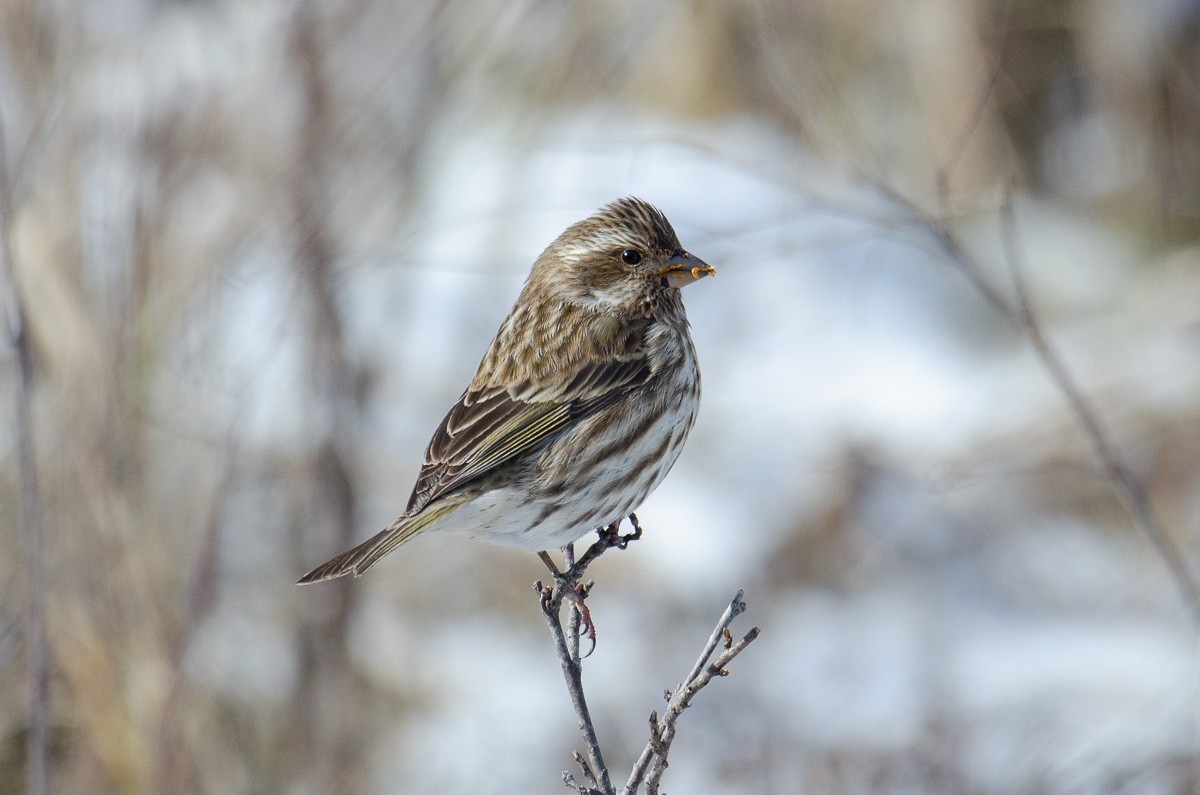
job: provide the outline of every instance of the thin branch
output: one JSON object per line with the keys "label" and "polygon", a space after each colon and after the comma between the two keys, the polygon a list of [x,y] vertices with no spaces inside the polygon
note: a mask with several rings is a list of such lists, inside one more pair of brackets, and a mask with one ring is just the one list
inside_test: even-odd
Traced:
{"label": "thin branch", "polygon": [[[564,783],[583,795],[615,795],[582,687],[582,658],[579,652],[579,635],[582,626],[594,643],[594,627],[584,601],[591,584],[579,585],[587,567],[609,548],[623,549],[632,541],[641,537],[642,530],[635,514],[629,516],[634,532],[621,536],[618,522],[600,530],[598,539],[576,561],[573,545],[562,548],[567,568],[561,573],[546,552],[538,553],[555,579],[550,587],[540,581],[534,584],[555,645],[588,754],[586,758],[577,752],[572,755],[586,780],[582,783],[567,771],[561,776]],[[740,589],[724,611],[693,668],[673,693],[668,693],[668,705],[661,722],[655,712],[650,715],[650,740],[633,768],[621,795],[633,795],[645,781],[648,795],[657,795],[659,782],[667,766],[668,753],[676,732],[676,722],[696,694],[715,677],[728,674],[724,667],[758,636],[760,630],[755,626],[735,645],[727,627],[747,609]],[[572,603],[568,631],[564,631],[560,616],[564,599]],[[723,639],[724,649],[713,662],[709,663]]]}
{"label": "thin branch", "polygon": [[44,529],[33,435],[32,400],[35,372],[25,303],[20,289],[11,257],[12,190],[8,174],[3,120],[0,118],[0,273],[8,285],[8,294],[1,297],[9,337],[17,359],[16,432],[20,481],[19,521],[23,564],[27,586],[27,603],[25,609],[25,644],[28,682],[27,794],[46,795],[49,791],[48,729],[49,682],[45,619]]}
{"label": "thin branch", "polygon": [[1190,608],[1196,622],[1200,625],[1200,586],[1188,565],[1182,551],[1155,514],[1145,490],[1135,477],[1109,439],[1097,412],[1070,374],[1062,358],[1045,337],[1030,302],[1025,282],[1011,202],[1006,201],[1002,208],[1003,244],[1004,253],[1017,299],[1016,315],[1022,328],[1050,376],[1071,406],[1111,482],[1137,523],[1165,561]]}
{"label": "thin branch", "polygon": [[[571,660],[578,668],[583,663],[580,651],[580,641],[582,617],[582,611],[572,604],[568,620],[567,634],[568,646]],[[567,571],[575,570],[576,564],[573,544],[563,548],[565,566]]]}
{"label": "thin branch", "polygon": [[1135,522],[1163,559],[1182,594],[1196,622],[1200,626],[1200,587],[1180,548],[1156,516],[1145,491],[1108,437],[1097,412],[1070,373],[1062,358],[1044,335],[1039,321],[1031,306],[1024,281],[1016,239],[1016,229],[1010,201],[1001,208],[1005,260],[1016,296],[1015,303],[1007,299],[999,288],[988,279],[984,270],[949,229],[920,210],[913,202],[881,183],[873,182],[875,189],[895,207],[909,225],[923,232],[932,242],[937,253],[964,275],[986,302],[1028,339],[1042,365],[1073,411],[1117,495],[1125,504]]}
{"label": "thin branch", "polygon": [[181,768],[180,753],[182,746],[179,715],[186,688],[185,663],[200,625],[217,603],[219,554],[225,517],[226,500],[236,477],[237,446],[232,426],[226,435],[226,458],[222,477],[213,492],[196,560],[194,575],[177,634],[170,643],[168,684],[158,719],[158,741],[149,779],[152,792],[168,792],[178,789],[177,783]]}
{"label": "thin branch", "polygon": [[[936,169],[935,182],[940,199],[944,204],[948,196],[950,178],[979,127],[989,107],[993,104],[995,94],[1003,72],[1003,65],[1001,59],[997,57],[985,46],[984,57],[991,61],[987,79],[979,91],[979,95],[965,126],[951,145],[949,157]],[[1005,0],[999,14],[996,38],[1002,40],[1008,29],[1012,14],[1013,0]]]}
{"label": "thin branch", "polygon": [[685,679],[685,684],[696,680],[700,675],[705,665],[721,640],[726,630],[735,618],[745,612],[747,605],[743,599],[744,591],[739,589],[724,612],[710,636],[705,648],[693,668]]}
{"label": "thin branch", "polygon": [[573,563],[573,546],[563,548],[569,567],[560,575],[553,567],[548,556],[542,556],[554,575],[553,586],[544,587],[540,581],[534,585],[541,598],[542,608],[552,635],[568,690],[587,752],[586,760],[576,752],[575,756],[587,782],[582,786],[568,773],[563,774],[564,783],[574,787],[583,795],[615,795],[586,700],[582,683],[582,660],[579,654],[579,635],[582,610],[573,602],[570,624],[573,640],[569,642],[560,617],[563,600],[569,598],[575,599],[576,587],[586,568],[610,546],[604,536],[594,543],[579,560]]}
{"label": "thin branch", "polygon": [[[650,738],[635,764],[621,795],[634,795],[644,781],[648,795],[657,795],[660,781],[668,764],[668,755],[676,733],[676,724],[680,716],[690,705],[692,698],[716,677],[729,674],[725,667],[759,636],[760,630],[755,626],[734,644],[728,628],[733,620],[747,610],[743,597],[743,591],[739,589],[720,618],[697,662],[686,678],[671,695],[661,721],[655,712],[650,715]],[[709,661],[723,638],[726,647],[710,665]]]}
{"label": "thin branch", "polygon": [[[722,654],[695,679],[684,688],[676,692],[671,700],[662,722],[662,734],[657,738],[652,738],[647,747],[653,748],[654,763],[646,780],[647,795],[658,795],[660,781],[668,765],[668,754],[676,733],[676,724],[679,717],[690,704],[693,697],[716,677],[729,675],[725,666],[741,653],[745,648],[759,636],[760,628],[754,627],[736,644],[730,644]],[[733,640],[726,629],[724,634],[728,643]]]}

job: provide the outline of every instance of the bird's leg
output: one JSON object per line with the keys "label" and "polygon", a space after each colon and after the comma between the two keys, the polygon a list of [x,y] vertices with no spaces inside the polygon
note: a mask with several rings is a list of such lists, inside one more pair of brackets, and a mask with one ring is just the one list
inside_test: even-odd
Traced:
{"label": "bird's leg", "polygon": [[596,629],[585,600],[593,583],[579,583],[588,566],[606,550],[612,548],[625,549],[631,541],[639,539],[642,535],[642,528],[635,513],[628,516],[634,532],[621,536],[619,521],[597,529],[598,539],[576,560],[573,543],[562,547],[565,561],[564,571],[558,568],[547,551],[537,553],[554,578],[554,586],[543,586],[541,601],[543,609],[548,615],[552,615],[565,599],[572,604],[572,636],[577,640],[579,632],[590,641],[591,647],[585,657],[591,655],[596,643]]}
{"label": "bird's leg", "polygon": [[[579,559],[575,559],[573,543],[562,548],[565,560],[565,570],[560,571],[546,550],[537,553],[554,577],[554,586],[542,588],[542,605],[545,612],[550,615],[565,600],[571,602],[572,608],[571,626],[576,655],[578,652],[577,640],[580,632],[590,643],[590,649],[583,657],[590,656],[596,645],[596,635],[595,626],[585,600],[592,586],[591,582],[579,583],[587,568],[610,544],[603,540],[599,543],[593,544]],[[602,540],[612,536],[619,537],[617,522],[600,531]]]}
{"label": "bird's leg", "polygon": [[537,554],[542,561],[547,567],[556,580],[562,577],[564,575],[559,570],[547,551],[540,551]]}
{"label": "bird's leg", "polygon": [[[572,603],[572,630],[575,637],[577,660],[588,657],[594,652],[596,644],[596,629],[588,607],[585,600],[593,584],[589,581],[577,585],[567,593],[567,597]],[[590,644],[588,652],[579,656],[578,639],[581,635],[587,638]]]}
{"label": "bird's leg", "polygon": [[579,584],[579,580],[590,563],[597,555],[590,549],[579,561],[575,560],[573,544],[562,547],[565,560],[565,571],[560,571],[547,551],[541,551],[537,553],[552,575],[555,583],[551,586],[541,587],[541,604],[544,612],[548,615],[554,615],[564,599],[572,603],[571,627],[575,654],[578,654],[578,639],[580,631],[590,641],[591,649],[584,657],[589,656],[595,647],[596,638],[594,625],[585,601],[592,583]]}

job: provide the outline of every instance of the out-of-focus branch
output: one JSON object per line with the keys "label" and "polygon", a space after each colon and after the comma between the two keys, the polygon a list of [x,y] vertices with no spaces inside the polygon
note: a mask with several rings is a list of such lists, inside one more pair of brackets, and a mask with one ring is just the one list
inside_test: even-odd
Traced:
{"label": "out-of-focus branch", "polygon": [[198,552],[193,578],[178,632],[170,642],[168,684],[159,717],[158,741],[150,773],[151,791],[161,793],[186,790],[180,786],[182,741],[180,727],[180,706],[184,700],[186,686],[185,663],[199,627],[216,605],[218,594],[218,569],[222,530],[225,520],[225,501],[235,480],[238,448],[231,429],[227,436],[225,470],[213,493]]}
{"label": "out-of-focus branch", "polygon": [[27,758],[27,794],[46,795],[49,791],[48,742],[48,718],[49,684],[45,621],[44,536],[31,410],[34,373],[34,365],[25,303],[19,287],[11,257],[12,191],[8,173],[3,120],[0,117],[0,273],[8,286],[1,297],[8,335],[17,360],[16,433],[20,488],[19,522],[23,564],[27,585],[25,613],[25,648],[29,686]]}
{"label": "out-of-focus branch", "polygon": [[[333,522],[337,547],[350,546],[359,510],[360,496],[348,450],[357,433],[363,405],[359,389],[365,378],[361,368],[347,350],[344,319],[336,297],[337,239],[330,221],[332,214],[331,185],[335,154],[335,89],[329,78],[330,42],[321,4],[307,1],[296,7],[289,48],[302,103],[295,170],[290,187],[295,220],[294,255],[299,288],[297,306],[308,310],[309,410],[311,425],[307,432],[314,444],[311,459],[313,491],[308,505]],[[321,693],[335,692],[338,700],[351,706],[363,695],[348,659],[347,637],[358,594],[345,579],[332,586],[333,609],[303,622],[298,632],[300,672],[293,702],[303,747],[316,751],[302,761],[320,791],[347,795],[362,789],[353,772],[361,767],[362,747],[357,734],[336,725],[319,709]],[[298,553],[314,528],[303,520],[292,530]]]}
{"label": "out-of-focus branch", "polygon": [[[988,74],[987,78],[979,88],[977,98],[972,105],[972,110],[963,127],[952,141],[947,158],[936,170],[935,182],[939,199],[944,203],[948,197],[951,176],[966,152],[969,144],[979,131],[988,109],[994,102],[994,97],[1001,82],[1007,79],[999,59],[992,55],[992,47],[984,46],[983,51],[985,59],[989,61]],[[993,37],[997,40],[1002,40],[1009,29],[1013,7],[1013,0],[1004,0],[997,12]]]}
{"label": "out-of-focus branch", "polygon": [[[571,773],[563,772],[563,781],[582,795],[616,795],[601,750],[582,686],[582,659],[579,649],[581,630],[594,642],[594,629],[590,615],[583,602],[592,583],[580,584],[587,567],[610,547],[623,548],[642,534],[635,516],[630,516],[635,533],[621,537],[615,524],[601,531],[600,538],[576,561],[573,546],[564,547],[566,570],[560,574],[546,554],[541,555],[555,577],[552,585],[535,584],[556,648],[587,751],[587,757],[575,751],[573,758],[581,769],[584,781],[580,783]],[[656,711],[650,715],[651,734],[649,742],[635,763],[620,795],[634,795],[645,784],[647,795],[657,795],[660,781],[667,767],[669,750],[676,734],[676,723],[695,695],[717,677],[729,674],[724,667],[758,637],[759,629],[754,627],[735,643],[728,628],[734,619],[747,609],[740,589],[723,613],[696,663],[681,684],[668,697],[668,705],[660,721]],[[571,610],[566,631],[560,619],[563,601],[571,601]],[[714,660],[713,655],[723,640],[725,649]]]}
{"label": "out-of-focus branch", "polygon": [[1115,489],[1125,502],[1133,517],[1167,564],[1196,620],[1200,624],[1200,587],[1181,550],[1155,514],[1145,490],[1130,470],[1104,430],[1097,412],[1070,374],[1063,360],[1046,338],[1031,305],[1023,276],[1022,259],[1017,239],[1017,232],[1010,200],[1002,206],[1004,253],[1016,295],[1016,317],[1043,365],[1074,411]]}
{"label": "out-of-focus branch", "polygon": [[934,250],[963,274],[984,299],[1028,340],[1042,365],[1073,411],[1116,493],[1125,504],[1135,522],[1163,559],[1189,607],[1196,622],[1200,626],[1200,586],[1182,551],[1155,514],[1146,492],[1109,439],[1097,412],[1070,373],[1062,358],[1046,337],[1030,301],[1023,277],[1015,223],[1010,202],[1006,201],[1002,208],[1004,258],[1012,281],[1015,299],[1008,299],[950,229],[925,213],[911,201],[883,184],[874,181],[873,187],[895,207],[905,224],[923,233],[933,244]]}

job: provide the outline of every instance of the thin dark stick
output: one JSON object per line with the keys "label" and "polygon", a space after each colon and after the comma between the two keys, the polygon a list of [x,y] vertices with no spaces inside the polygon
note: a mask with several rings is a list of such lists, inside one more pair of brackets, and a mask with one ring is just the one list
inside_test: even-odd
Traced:
{"label": "thin dark stick", "polygon": [[196,560],[194,577],[177,636],[171,641],[169,653],[170,669],[166,694],[160,711],[157,748],[149,769],[150,792],[168,792],[177,787],[176,782],[181,764],[180,706],[185,697],[186,679],[184,670],[188,653],[200,625],[216,603],[218,592],[218,563],[225,509],[225,499],[236,477],[237,448],[232,426],[227,434],[225,468],[219,486],[213,491],[207,519]]}
{"label": "thin dark stick", "polygon": [[[632,514],[629,518],[635,532],[625,536],[620,535],[618,522],[600,530],[598,539],[576,561],[572,545],[563,548],[567,570],[560,572],[547,552],[538,553],[554,578],[552,586],[534,583],[552,636],[588,753],[586,758],[577,752],[573,754],[586,782],[580,783],[571,773],[563,772],[562,781],[582,795],[616,795],[601,753],[598,739],[583,691],[582,680],[582,659],[579,654],[580,621],[591,622],[583,601],[588,588],[576,589],[588,565],[612,546],[623,550],[630,541],[641,537],[641,526]],[[656,713],[651,713],[649,742],[634,766],[621,795],[633,795],[645,782],[648,795],[656,795],[661,778],[667,766],[667,757],[676,732],[676,722],[696,694],[715,677],[727,675],[725,667],[759,635],[757,626],[735,644],[728,629],[733,620],[747,609],[740,589],[724,611],[697,661],[683,681],[670,696],[661,723]],[[561,611],[565,599],[571,600],[570,635],[563,631]],[[709,663],[723,639],[726,649]]]}
{"label": "thin dark stick", "polygon": [[[994,56],[985,46],[985,56],[992,62],[987,79],[980,92],[966,125],[960,132],[950,148],[950,154],[938,168],[935,177],[939,197],[945,202],[948,191],[950,178],[983,120],[986,110],[992,102],[1003,73],[1003,65],[1001,59]],[[1001,40],[1008,29],[1014,0],[1006,0],[999,13],[996,38]]]}
{"label": "thin dark stick", "polygon": [[1073,411],[1099,460],[1113,489],[1125,504],[1135,522],[1164,561],[1183,596],[1196,622],[1200,626],[1200,587],[1180,548],[1158,519],[1146,493],[1109,440],[1097,413],[1069,372],[1063,360],[1047,339],[1031,306],[1025,285],[1016,244],[1016,229],[1010,203],[1006,202],[1002,210],[1004,255],[1016,296],[1015,307],[985,275],[983,268],[968,253],[954,234],[921,211],[914,203],[885,185],[873,181],[875,189],[898,209],[907,224],[921,231],[932,241],[937,252],[963,274],[986,302],[1028,339],[1042,365]]}
{"label": "thin dark stick", "polygon": [[[573,649],[563,628],[560,615],[563,601],[569,592],[573,592],[576,584],[588,565],[603,552],[606,542],[602,539],[594,543],[574,565],[569,556],[567,560],[568,568],[563,574],[554,576],[554,583],[546,589],[540,581],[534,585],[542,599],[542,607],[553,638],[567,687],[587,752],[587,763],[579,762],[588,786],[580,792],[615,795],[610,776],[604,761],[599,742],[585,697],[582,682],[582,662],[579,656],[578,641],[578,617],[573,617],[575,641]],[[554,570],[548,556],[543,555],[543,560]],[[570,782],[565,774],[564,781]]]}
{"label": "thin dark stick", "polygon": [[27,672],[29,683],[27,759],[27,794],[45,795],[49,792],[48,725],[49,682],[45,619],[44,534],[33,432],[31,405],[34,377],[34,368],[26,309],[13,268],[9,235],[11,224],[11,186],[8,175],[3,124],[0,118],[0,272],[8,283],[10,295],[2,296],[9,334],[18,364],[16,407],[18,465],[20,472],[20,500],[19,519],[23,564],[27,586],[27,602],[25,610],[25,641]]}
{"label": "thin dark stick", "polygon": [[1030,302],[1024,278],[1015,222],[1010,201],[1006,201],[1002,207],[1003,249],[1017,298],[1016,315],[1025,333],[1050,376],[1071,406],[1108,477],[1137,523],[1165,561],[1190,608],[1196,622],[1200,625],[1200,588],[1179,547],[1155,514],[1146,492],[1110,441],[1102,426],[1097,412],[1070,375],[1063,360],[1045,337]]}
{"label": "thin dark stick", "polygon": [[[590,768],[584,770],[585,776],[593,779],[589,784],[596,787],[605,795],[613,795],[611,780],[603,758],[583,689],[582,680],[582,666],[572,659],[563,628],[558,616],[562,601],[561,590],[554,586],[555,593],[550,598],[544,612],[555,643],[556,649],[573,707],[577,716],[578,727],[584,739]],[[538,590],[543,590],[539,581]]]}

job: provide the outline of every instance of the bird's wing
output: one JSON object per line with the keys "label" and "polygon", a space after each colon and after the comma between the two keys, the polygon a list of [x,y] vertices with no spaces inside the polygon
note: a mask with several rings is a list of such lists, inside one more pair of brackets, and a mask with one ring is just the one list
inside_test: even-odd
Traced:
{"label": "bird's wing", "polygon": [[568,426],[616,402],[650,378],[652,369],[643,354],[584,364],[571,378],[556,385],[497,387],[466,391],[445,417],[431,440],[406,511],[410,515],[421,510],[433,500],[487,473],[503,463],[534,449]]}

